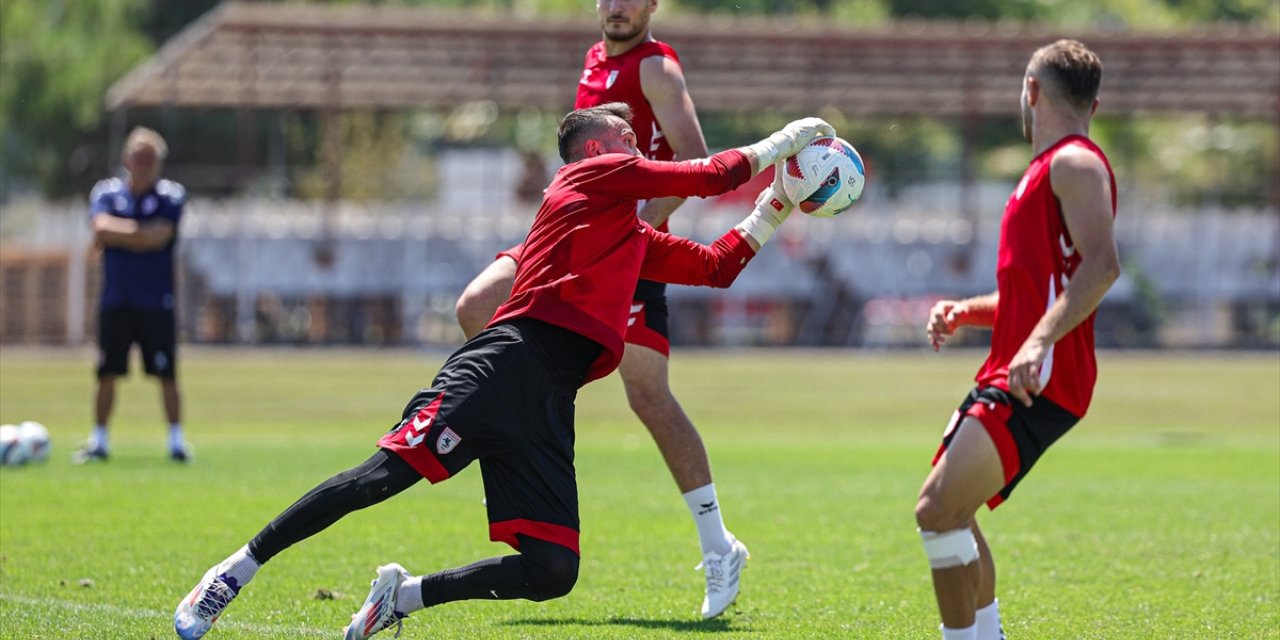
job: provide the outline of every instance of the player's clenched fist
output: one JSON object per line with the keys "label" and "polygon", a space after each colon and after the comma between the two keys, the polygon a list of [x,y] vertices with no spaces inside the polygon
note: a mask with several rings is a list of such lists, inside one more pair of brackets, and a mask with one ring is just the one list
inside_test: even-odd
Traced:
{"label": "player's clenched fist", "polygon": [[939,300],[931,309],[926,328],[929,341],[934,350],[938,350],[946,341],[946,336],[952,335],[957,328],[961,326],[966,309],[962,303],[954,300]]}

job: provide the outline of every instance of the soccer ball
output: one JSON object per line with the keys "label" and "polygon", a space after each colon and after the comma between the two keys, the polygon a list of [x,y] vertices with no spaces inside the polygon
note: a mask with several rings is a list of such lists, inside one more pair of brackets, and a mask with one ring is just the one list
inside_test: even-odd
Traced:
{"label": "soccer ball", "polygon": [[22,464],[26,462],[26,456],[20,441],[18,427],[11,424],[0,425],[0,464],[7,466]]}
{"label": "soccer ball", "polygon": [[7,466],[16,466],[48,460],[50,450],[50,440],[48,430],[42,424],[32,421],[27,421],[17,425],[7,424],[0,426],[0,464]]}
{"label": "soccer ball", "polygon": [[49,432],[45,426],[35,421],[25,421],[18,426],[18,436],[20,445],[24,450],[28,462],[38,463],[46,461],[49,457],[51,446]]}
{"label": "soccer ball", "polygon": [[820,137],[813,140],[795,155],[786,160],[782,183],[785,194],[803,213],[816,217],[832,217],[848,209],[861,196],[865,183],[864,165],[856,150],[847,142],[837,137]]}

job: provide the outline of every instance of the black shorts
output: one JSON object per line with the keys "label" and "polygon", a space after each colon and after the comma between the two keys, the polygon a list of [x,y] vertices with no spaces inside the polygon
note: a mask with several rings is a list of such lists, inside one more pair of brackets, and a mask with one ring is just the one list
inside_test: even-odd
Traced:
{"label": "black shorts", "polygon": [[988,508],[993,509],[1003,502],[1049,447],[1072,428],[1080,418],[1042,396],[1034,396],[1032,406],[1028,407],[1007,392],[996,387],[976,388],[969,393],[956,411],[944,434],[943,441],[933,460],[935,465],[949,445],[959,425],[965,416],[972,416],[982,424],[997,448],[1003,467],[1005,485],[1001,491],[987,501]]}
{"label": "black shorts", "polygon": [[400,456],[433,484],[455,475],[475,460],[480,460],[492,540],[506,542],[518,550],[518,533],[564,546],[578,553],[579,514],[574,463],[574,401],[588,369],[601,351],[600,345],[576,333],[535,320],[519,319],[484,329],[448,359],[428,389],[418,392],[406,407],[401,420],[377,445]]}
{"label": "black shorts", "polygon": [[133,344],[137,344],[141,351],[144,370],[147,374],[171,380],[176,378],[176,320],[174,311],[152,311],[123,308],[101,311],[98,318],[98,335],[99,357],[97,372],[99,378],[108,375],[126,375],[128,371],[128,355]]}
{"label": "black shorts", "polygon": [[630,311],[627,330],[624,337],[625,343],[647,347],[669,357],[670,350],[669,329],[668,325],[669,313],[665,292],[667,284],[648,280],[639,280],[637,285]]}

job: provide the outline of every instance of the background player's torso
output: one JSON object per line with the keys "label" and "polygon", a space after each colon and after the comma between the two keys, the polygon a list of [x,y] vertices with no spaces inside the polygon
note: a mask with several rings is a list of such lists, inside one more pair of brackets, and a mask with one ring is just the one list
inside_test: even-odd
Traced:
{"label": "background player's torso", "polygon": [[655,56],[666,57],[680,63],[676,52],[665,43],[654,41],[645,41],[625,53],[612,57],[606,56],[603,42],[598,42],[586,53],[574,109],[585,108],[611,102],[624,102],[632,108],[634,115],[632,125],[637,137],[637,147],[646,158],[667,161],[674,159],[674,152],[662,132],[651,107],[642,90],[640,75],[640,64],[642,60]]}

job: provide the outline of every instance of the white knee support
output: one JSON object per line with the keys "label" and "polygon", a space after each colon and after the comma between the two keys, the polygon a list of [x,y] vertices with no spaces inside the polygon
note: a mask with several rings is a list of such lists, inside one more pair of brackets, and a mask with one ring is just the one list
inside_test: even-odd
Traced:
{"label": "white knee support", "polygon": [[931,569],[947,569],[967,565],[976,560],[979,554],[975,538],[970,528],[967,527],[939,533],[921,530],[920,532]]}

